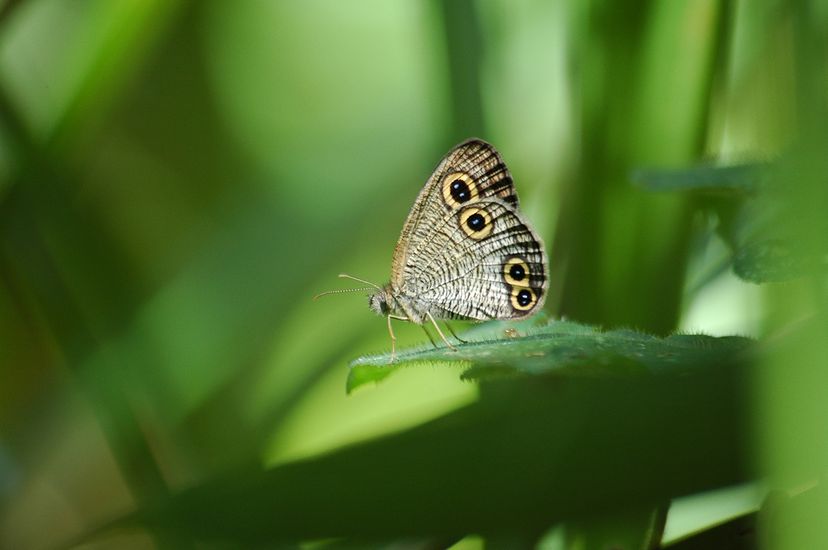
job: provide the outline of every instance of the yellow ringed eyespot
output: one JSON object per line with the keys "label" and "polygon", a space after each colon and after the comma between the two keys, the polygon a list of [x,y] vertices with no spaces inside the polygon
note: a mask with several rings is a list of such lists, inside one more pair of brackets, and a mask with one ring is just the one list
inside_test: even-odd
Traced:
{"label": "yellow ringed eyespot", "polygon": [[484,208],[468,207],[462,211],[459,217],[459,225],[466,235],[476,240],[480,240],[490,235],[493,229],[493,225],[491,216]]}
{"label": "yellow ringed eyespot", "polygon": [[534,291],[530,288],[514,286],[512,289],[511,298],[511,305],[515,310],[525,312],[531,310],[537,302],[537,297]]}
{"label": "yellow ringed eyespot", "polygon": [[466,203],[476,200],[478,196],[477,186],[471,176],[463,172],[454,172],[444,176],[442,184],[442,193],[444,200],[448,206],[455,208],[459,207]]}
{"label": "yellow ringed eyespot", "polygon": [[529,283],[531,272],[526,262],[519,257],[511,257],[503,264],[503,275],[504,279],[509,285],[521,287],[529,287]]}

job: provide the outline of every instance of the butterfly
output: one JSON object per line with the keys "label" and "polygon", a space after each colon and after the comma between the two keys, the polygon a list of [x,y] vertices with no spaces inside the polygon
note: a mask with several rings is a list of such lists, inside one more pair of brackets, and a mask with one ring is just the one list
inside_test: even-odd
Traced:
{"label": "butterfly", "polygon": [[421,325],[429,321],[449,348],[454,349],[436,320],[461,320],[520,319],[537,312],[543,305],[548,282],[547,256],[541,240],[519,209],[518,197],[510,174],[501,156],[493,146],[480,139],[472,138],[452,148],[440,162],[419,194],[405,222],[393,255],[390,282],[382,286],[345,274],[340,275],[369,285],[376,290],[369,298],[369,308],[386,318],[394,357],[396,340],[391,323],[392,319],[408,321]]}

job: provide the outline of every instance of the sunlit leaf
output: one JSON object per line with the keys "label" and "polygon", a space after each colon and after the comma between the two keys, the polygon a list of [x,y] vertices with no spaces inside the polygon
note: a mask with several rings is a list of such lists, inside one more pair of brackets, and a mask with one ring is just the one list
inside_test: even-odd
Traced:
{"label": "sunlit leaf", "polygon": [[469,333],[467,343],[456,344],[454,351],[447,347],[421,347],[397,352],[392,359],[391,352],[358,358],[352,362],[347,385],[349,391],[369,382],[379,382],[398,368],[415,363],[449,362],[471,365],[463,377],[474,379],[507,374],[540,374],[552,372],[564,373],[569,376],[586,376],[609,377],[651,373],[657,374],[670,370],[686,370],[705,363],[729,357],[750,345],[750,339],[739,337],[714,337],[703,335],[677,334],[662,338],[631,330],[603,331],[599,328],[567,321],[553,321],[541,326],[522,325],[519,329],[505,323],[492,323],[486,327]]}
{"label": "sunlit leaf", "polygon": [[214,479],[173,496],[144,506],[115,525],[138,525],[185,534],[199,540],[230,540],[248,544],[343,536],[368,537],[537,532],[562,520],[604,514],[623,502],[625,508],[644,509],[674,497],[744,481],[749,474],[744,412],[747,395],[743,366],[735,357],[718,361],[700,355],[694,363],[658,376],[560,378],[549,371],[530,377],[487,382],[479,402],[407,431],[317,457],[264,470],[255,465]]}

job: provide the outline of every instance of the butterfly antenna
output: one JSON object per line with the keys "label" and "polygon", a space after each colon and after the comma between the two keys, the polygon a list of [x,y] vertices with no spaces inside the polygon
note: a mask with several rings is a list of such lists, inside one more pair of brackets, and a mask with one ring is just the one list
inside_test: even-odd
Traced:
{"label": "butterfly antenna", "polygon": [[316,300],[321,297],[326,295],[346,293],[369,290],[372,290],[372,287],[363,287],[361,288],[356,288],[342,289],[327,291],[318,294],[313,297],[313,300]]}
{"label": "butterfly antenna", "polygon": [[369,287],[342,289],[323,292],[316,295],[312,298],[315,300],[322,296],[333,294],[337,294],[370,290],[375,289],[382,290],[382,287],[366,280],[346,274],[342,273],[337,277],[350,279],[365,284],[370,285]]}
{"label": "butterfly antenna", "polygon": [[341,273],[337,276],[340,278],[345,278],[349,279],[365,284],[370,285],[370,286],[379,290],[383,290],[381,286],[366,280],[344,273]]}

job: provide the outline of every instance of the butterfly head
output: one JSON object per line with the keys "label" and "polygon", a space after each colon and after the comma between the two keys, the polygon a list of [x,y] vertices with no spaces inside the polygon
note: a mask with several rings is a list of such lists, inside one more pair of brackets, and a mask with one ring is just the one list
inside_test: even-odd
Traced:
{"label": "butterfly head", "polygon": [[398,312],[398,308],[394,297],[391,290],[390,285],[386,285],[369,297],[369,307],[378,314],[384,316]]}
{"label": "butterfly head", "polygon": [[369,281],[348,274],[340,273],[339,277],[353,280],[370,285],[370,287],[342,289],[323,292],[314,296],[314,300],[322,296],[349,292],[353,292],[376,289],[376,292],[369,296],[369,307],[379,314],[384,316],[393,315],[400,315],[405,314],[390,283],[383,287]]}

